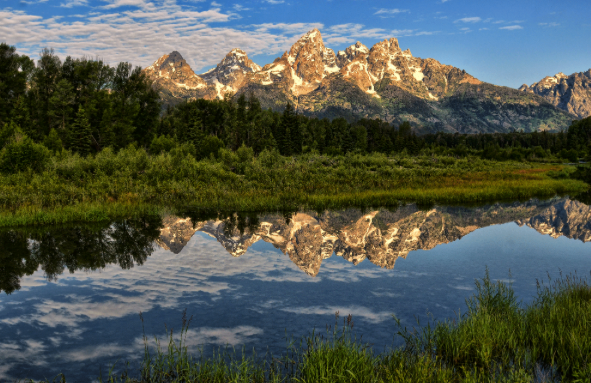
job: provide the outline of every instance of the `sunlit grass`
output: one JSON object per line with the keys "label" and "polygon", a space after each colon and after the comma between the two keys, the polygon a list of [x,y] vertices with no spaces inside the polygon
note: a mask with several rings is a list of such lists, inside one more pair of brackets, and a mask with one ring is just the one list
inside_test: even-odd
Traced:
{"label": "sunlit grass", "polygon": [[120,218],[144,209],[159,210],[187,206],[197,209],[210,209],[244,211],[266,211],[333,208],[352,206],[364,207],[396,205],[403,201],[426,203],[455,204],[524,199],[583,192],[588,189],[587,183],[568,177],[575,169],[571,167],[517,162],[500,162],[483,160],[477,157],[462,159],[430,157],[388,157],[379,154],[332,157],[317,155],[305,155],[295,158],[266,154],[235,163],[214,160],[198,161],[191,157],[165,153],[158,156],[150,156],[142,149],[129,148],[116,154],[109,151],[102,152],[95,157],[82,158],[69,155],[54,158],[51,166],[40,174],[29,172],[0,176],[0,226],[59,223]]}

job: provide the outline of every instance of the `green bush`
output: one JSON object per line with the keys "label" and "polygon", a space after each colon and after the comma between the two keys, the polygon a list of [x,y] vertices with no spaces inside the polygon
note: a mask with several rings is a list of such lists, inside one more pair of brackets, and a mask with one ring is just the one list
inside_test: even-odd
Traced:
{"label": "green bush", "polygon": [[259,154],[257,159],[260,165],[264,167],[269,169],[281,163],[282,158],[280,154],[277,149],[274,148],[270,150],[269,149],[265,149]]}
{"label": "green bush", "polygon": [[44,138],[43,143],[44,146],[46,147],[54,153],[60,152],[62,150],[63,146],[62,140],[60,138],[56,130],[52,128],[48,136]]}
{"label": "green bush", "polygon": [[212,154],[216,157],[220,149],[224,147],[223,141],[217,137],[213,136],[206,136],[201,142],[197,150],[197,159],[209,158]]}
{"label": "green bush", "polygon": [[162,135],[158,137],[155,137],[152,141],[150,145],[150,153],[154,154],[158,154],[162,152],[168,152],[172,150],[177,144],[174,138],[168,136]]}
{"label": "green bush", "polygon": [[0,153],[0,170],[4,173],[15,173],[29,169],[35,172],[39,172],[43,171],[47,164],[50,155],[49,151],[45,146],[35,143],[18,129],[12,139],[4,147]]}

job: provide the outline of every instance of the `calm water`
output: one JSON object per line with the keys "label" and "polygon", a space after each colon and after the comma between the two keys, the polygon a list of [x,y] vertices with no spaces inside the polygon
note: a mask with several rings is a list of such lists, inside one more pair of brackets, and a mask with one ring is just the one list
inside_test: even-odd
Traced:
{"label": "calm water", "polygon": [[164,337],[165,325],[179,330],[183,310],[194,317],[187,339],[196,352],[226,345],[264,352],[283,353],[287,334],[298,337],[333,323],[335,312],[353,315],[356,330],[379,351],[396,344],[393,313],[407,325],[415,324],[415,317],[449,319],[465,308],[464,300],[473,292],[474,279],[482,277],[487,266],[493,279],[511,280],[519,296],[529,302],[536,291],[536,280],[574,271],[587,276],[591,268],[591,207],[565,198],[546,201],[492,205],[476,208],[438,207],[420,210],[412,204],[394,210],[362,211],[354,209],[319,213],[271,214],[256,216],[233,215],[225,219],[208,220],[197,216],[135,219],[102,225],[3,231],[0,235],[0,378],[51,378],[62,371],[70,381],[87,381],[129,360],[132,373],[143,356],[142,325],[138,313],[143,312],[146,335]]}

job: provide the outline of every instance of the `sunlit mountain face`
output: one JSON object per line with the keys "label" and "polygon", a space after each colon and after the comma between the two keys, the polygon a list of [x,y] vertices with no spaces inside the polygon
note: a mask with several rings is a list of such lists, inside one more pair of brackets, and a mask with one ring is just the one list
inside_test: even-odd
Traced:
{"label": "sunlit mountain face", "polygon": [[[277,354],[285,352],[286,336],[299,337],[333,323],[335,312],[353,315],[356,330],[379,351],[396,344],[393,314],[408,326],[415,325],[417,315],[423,324],[429,318],[453,318],[465,308],[465,299],[473,293],[474,279],[483,277],[487,267],[492,278],[511,282],[518,296],[529,302],[536,292],[536,281],[576,271],[585,277],[591,269],[591,206],[566,197],[549,200],[491,204],[477,207],[422,207],[412,204],[386,209],[344,209],[335,211],[256,214],[228,213],[208,215],[196,212],[163,217],[151,216],[92,225],[3,230],[0,234],[0,379],[47,378],[64,371],[68,380],[81,381],[96,379],[100,371],[122,371],[127,360],[132,372],[143,358],[143,330],[149,338],[164,336],[164,325],[178,330],[184,309],[193,319],[187,341],[192,352],[209,354],[217,347],[227,346]],[[142,312],[144,331],[138,315]]]}

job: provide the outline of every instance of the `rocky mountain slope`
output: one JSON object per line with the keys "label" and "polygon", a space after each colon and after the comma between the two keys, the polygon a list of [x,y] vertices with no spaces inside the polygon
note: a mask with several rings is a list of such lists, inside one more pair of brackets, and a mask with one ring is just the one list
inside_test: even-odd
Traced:
{"label": "rocky mountain slope", "polygon": [[565,199],[548,201],[532,201],[522,204],[497,204],[476,208],[438,207],[427,211],[418,209],[415,205],[408,205],[393,211],[382,210],[364,213],[356,209],[322,213],[302,212],[294,214],[288,219],[281,215],[264,215],[258,217],[258,224],[254,227],[240,231],[227,220],[214,220],[192,223],[188,218],[166,217],[158,244],[163,248],[178,254],[196,231],[206,233],[217,240],[233,257],[243,256],[250,246],[260,240],[270,243],[289,257],[299,269],[312,276],[317,276],[323,259],[329,258],[334,254],[356,264],[366,259],[380,267],[393,268],[398,257],[406,258],[409,252],[420,249],[425,250],[460,239],[465,235],[479,228],[514,221],[520,225],[528,225],[543,234],[549,234],[554,237],[565,236],[585,241],[591,240],[591,207],[580,202]]}
{"label": "rocky mountain slope", "polygon": [[214,89],[199,76],[195,74],[180,54],[174,50],[172,53],[162,56],[150,66],[144,69],[144,73],[154,81],[154,85],[160,92],[161,97],[165,104],[171,104],[178,103],[179,100],[188,99],[204,98],[209,99],[215,98],[216,94]]}
{"label": "rocky mountain slope", "polygon": [[591,68],[587,72],[575,73],[567,76],[561,72],[552,77],[548,76],[540,81],[529,86],[525,84],[518,89],[523,92],[539,95],[557,107],[581,118],[585,118],[591,116]]}
{"label": "rocky mountain slope", "polygon": [[574,116],[534,93],[484,83],[459,68],[439,63],[437,60],[414,57],[409,50],[402,51],[396,38],[380,41],[370,49],[359,42],[337,53],[325,46],[320,31],[315,29],[303,36],[284,54],[262,68],[252,62],[244,51],[235,48],[213,69],[199,76],[195,74],[177,52],[163,56],[145,71],[154,80],[166,103],[174,103],[185,99],[206,98],[223,98],[225,94],[253,94],[260,100],[263,107],[281,111],[287,102],[293,103],[300,114],[324,118],[344,117],[350,120],[362,118],[379,118],[395,124],[407,120],[419,131],[443,131],[467,133],[509,131],[520,128],[525,131],[544,130],[558,130],[568,127]]}

